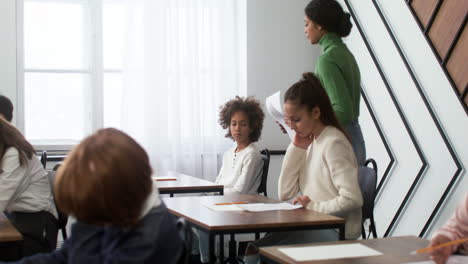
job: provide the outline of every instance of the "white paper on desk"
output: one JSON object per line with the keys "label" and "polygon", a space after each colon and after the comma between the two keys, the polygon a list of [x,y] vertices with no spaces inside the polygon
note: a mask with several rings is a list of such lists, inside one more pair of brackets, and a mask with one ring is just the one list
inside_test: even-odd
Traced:
{"label": "white paper on desk", "polygon": [[327,259],[348,258],[358,257],[375,256],[382,255],[382,253],[359,243],[354,243],[350,244],[342,244],[334,245],[314,246],[296,247],[284,248],[279,248],[278,250],[297,261],[302,261],[323,260]]}
{"label": "white paper on desk", "polygon": [[239,205],[235,204],[222,205],[208,204],[202,204],[206,207],[214,211],[245,211],[241,208],[237,206]]}
{"label": "white paper on desk", "polygon": [[266,107],[268,112],[273,118],[276,121],[282,125],[291,139],[293,139],[296,133],[292,130],[290,128],[286,123],[284,119],[281,102],[280,90],[274,94],[266,98]]}
{"label": "white paper on desk", "polygon": [[249,204],[238,204],[237,206],[247,211],[256,212],[266,211],[279,210],[291,210],[295,209],[302,208],[302,205],[293,205],[289,203],[251,203]]}
{"label": "white paper on desk", "polygon": [[179,179],[177,177],[169,176],[153,176],[152,179],[158,181],[171,180],[175,180]]}
{"label": "white paper on desk", "polygon": [[[447,264],[464,264],[468,263],[468,256],[457,255],[453,255],[449,257],[446,263]],[[434,264],[436,263],[432,260],[427,260],[425,261],[409,262],[403,264]]]}

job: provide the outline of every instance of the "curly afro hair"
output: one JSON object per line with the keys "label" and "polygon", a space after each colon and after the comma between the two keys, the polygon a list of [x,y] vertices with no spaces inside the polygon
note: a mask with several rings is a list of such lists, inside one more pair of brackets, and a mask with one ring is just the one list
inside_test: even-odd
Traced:
{"label": "curly afro hair", "polygon": [[229,129],[232,115],[236,112],[241,111],[245,112],[249,119],[249,126],[252,130],[252,132],[249,136],[250,142],[256,142],[259,140],[263,126],[264,117],[264,113],[261,107],[259,102],[252,97],[242,97],[236,96],[236,98],[229,101],[220,107],[219,119],[219,123],[223,129],[228,129],[227,133],[225,137],[233,139],[232,135]]}

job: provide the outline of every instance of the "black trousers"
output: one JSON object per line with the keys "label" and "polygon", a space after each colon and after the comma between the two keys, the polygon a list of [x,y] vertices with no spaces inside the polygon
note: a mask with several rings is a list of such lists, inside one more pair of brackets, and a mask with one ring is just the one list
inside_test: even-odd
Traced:
{"label": "black trousers", "polygon": [[[22,241],[16,245],[12,244],[0,245],[0,260],[12,260],[27,256],[33,255],[39,253],[51,252],[56,248],[58,229],[57,219],[49,212],[41,211],[39,212],[30,213],[22,212],[18,212],[6,213],[6,214],[10,221],[23,236],[23,241]],[[20,250],[17,249],[19,245]],[[20,256],[17,255],[19,251]]]}

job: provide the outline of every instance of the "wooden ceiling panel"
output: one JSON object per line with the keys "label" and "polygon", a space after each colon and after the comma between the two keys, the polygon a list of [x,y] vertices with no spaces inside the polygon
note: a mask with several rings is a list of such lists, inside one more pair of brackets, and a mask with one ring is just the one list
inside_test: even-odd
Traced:
{"label": "wooden ceiling panel", "polygon": [[467,27],[465,27],[458,41],[455,46],[449,59],[447,63],[447,69],[453,80],[460,94],[464,93],[464,90],[468,83],[468,32]]}
{"label": "wooden ceiling panel", "polygon": [[464,20],[464,18],[468,11],[468,0],[448,0],[442,2],[440,9],[435,18],[432,26],[429,32],[429,36],[433,43],[435,48],[443,61],[446,55],[448,50],[454,39],[458,30],[462,24]]}
{"label": "wooden ceiling panel", "polygon": [[430,18],[430,17],[434,10],[437,4],[438,0],[414,0],[410,3],[417,16],[421,24],[424,28],[425,29]]}
{"label": "wooden ceiling panel", "polygon": [[468,93],[466,94],[465,95],[464,102],[467,107],[468,105]]}

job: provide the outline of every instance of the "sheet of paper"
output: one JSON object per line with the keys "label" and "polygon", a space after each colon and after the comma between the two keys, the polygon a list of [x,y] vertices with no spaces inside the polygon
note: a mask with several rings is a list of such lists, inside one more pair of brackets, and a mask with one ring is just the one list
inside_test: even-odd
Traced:
{"label": "sheet of paper", "polygon": [[278,250],[292,258],[296,261],[302,261],[323,260],[327,259],[348,258],[356,257],[375,256],[382,255],[382,253],[359,243],[354,243],[350,244],[342,244],[334,245],[314,246],[301,247],[281,248]]}
{"label": "sheet of paper", "polygon": [[178,178],[171,176],[153,176],[152,179],[158,181],[176,180],[178,179]]}
{"label": "sheet of paper", "polygon": [[206,204],[202,204],[206,207],[214,211],[243,211],[243,209],[239,207],[235,204],[224,205]]}
{"label": "sheet of paper", "polygon": [[247,211],[256,212],[266,211],[279,210],[290,210],[297,209],[302,207],[302,205],[293,205],[289,203],[252,203],[250,204],[241,204],[237,205],[238,207],[243,209]]}
{"label": "sheet of paper", "polygon": [[[468,256],[457,255],[454,255],[450,256],[446,263],[447,264],[464,264],[468,263]],[[427,261],[408,262],[403,264],[435,264],[435,262],[431,260],[427,260]]]}
{"label": "sheet of paper", "polygon": [[285,129],[288,135],[292,140],[295,136],[295,132],[288,127],[284,119],[281,102],[281,99],[280,90],[272,95],[266,98],[266,106],[268,113],[272,116],[274,120],[281,124]]}

